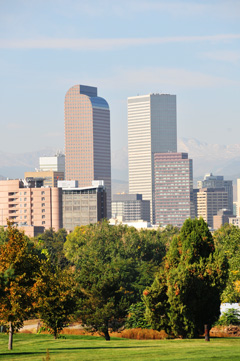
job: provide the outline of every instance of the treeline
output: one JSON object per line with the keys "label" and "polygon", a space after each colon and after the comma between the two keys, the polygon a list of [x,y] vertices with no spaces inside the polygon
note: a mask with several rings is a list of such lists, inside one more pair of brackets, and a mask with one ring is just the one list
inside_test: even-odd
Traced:
{"label": "treeline", "polygon": [[[162,230],[144,230],[138,231],[134,228],[121,225],[111,227],[106,220],[99,224],[77,227],[69,236],[64,229],[55,232],[51,229],[33,239],[29,239],[10,223],[7,230],[0,229],[0,322],[8,326],[9,334],[9,348],[12,349],[12,334],[23,325],[23,321],[32,317],[41,318],[56,339],[60,331],[72,320],[81,320],[82,323],[103,334],[106,340],[110,340],[109,329],[115,330],[124,325],[131,326],[131,317],[141,327],[151,327],[158,330],[162,329],[175,336],[194,337],[202,333],[204,324],[212,325],[219,317],[220,300],[235,302],[240,301],[240,281],[239,268],[240,246],[240,230],[232,226],[225,226],[212,236],[204,220],[187,220],[180,231],[171,225]],[[131,316],[127,318],[130,309]]]}

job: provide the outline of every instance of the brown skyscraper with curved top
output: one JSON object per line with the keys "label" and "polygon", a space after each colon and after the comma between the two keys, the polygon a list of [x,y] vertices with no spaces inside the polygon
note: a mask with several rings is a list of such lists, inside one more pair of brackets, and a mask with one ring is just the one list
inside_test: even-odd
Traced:
{"label": "brown skyscraper with curved top", "polygon": [[97,96],[97,88],[83,85],[75,85],[66,92],[64,108],[65,114],[65,178],[68,180],[78,180],[79,187],[87,187],[91,185],[93,180],[104,180],[107,193],[107,210],[108,218],[111,218],[111,159],[110,136],[110,112],[108,104],[105,99]]}

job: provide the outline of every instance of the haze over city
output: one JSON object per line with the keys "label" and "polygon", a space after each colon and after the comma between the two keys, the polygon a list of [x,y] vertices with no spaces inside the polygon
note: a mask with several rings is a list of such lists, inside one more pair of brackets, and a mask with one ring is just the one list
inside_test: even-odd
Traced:
{"label": "haze over city", "polygon": [[178,138],[195,138],[201,142],[222,145],[233,145],[239,142],[240,125],[239,121],[240,105],[239,101],[240,75],[239,67],[240,57],[240,31],[239,27],[240,3],[236,1],[128,1],[117,3],[110,1],[45,1],[37,2],[18,0],[0,3],[0,31],[1,127],[2,133],[0,151],[10,153],[32,152],[48,147],[64,150],[64,115],[63,104],[66,91],[74,84],[85,84],[98,87],[100,96],[108,100],[111,113],[111,128],[112,166],[122,159],[124,164],[126,158],[127,140],[127,97],[139,94],[158,93],[177,94],[177,112]]}

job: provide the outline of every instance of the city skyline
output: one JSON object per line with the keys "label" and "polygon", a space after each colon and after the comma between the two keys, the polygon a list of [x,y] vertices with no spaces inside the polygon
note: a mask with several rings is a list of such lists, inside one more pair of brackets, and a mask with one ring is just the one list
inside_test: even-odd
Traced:
{"label": "city skyline", "polygon": [[0,90],[1,108],[1,127],[4,136],[1,142],[0,150],[15,153],[38,150],[50,144],[63,150],[64,140],[63,100],[66,90],[73,84],[88,84],[100,88],[102,96],[108,100],[111,110],[112,150],[116,152],[127,146],[127,98],[139,94],[148,94],[153,92],[178,94],[178,137],[197,138],[208,143],[227,144],[238,143],[240,105],[238,99],[240,84],[240,74],[239,70],[240,54],[239,48],[240,36],[239,22],[240,12],[240,4],[236,1],[152,1],[124,1],[119,5],[106,1],[93,1],[89,5],[81,1],[59,2],[53,1],[34,3],[28,1],[14,0],[10,3],[1,3],[0,8],[0,77],[2,86]]}

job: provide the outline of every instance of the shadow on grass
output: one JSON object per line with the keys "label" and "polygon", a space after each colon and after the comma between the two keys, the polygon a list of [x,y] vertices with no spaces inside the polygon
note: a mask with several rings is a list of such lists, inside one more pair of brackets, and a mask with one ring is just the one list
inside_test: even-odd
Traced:
{"label": "shadow on grass", "polygon": [[[93,350],[108,349],[112,350],[113,348],[117,350],[118,349],[132,349],[139,348],[137,349],[144,348],[149,348],[149,347],[153,348],[155,347],[151,345],[147,346],[126,346],[120,347],[112,346],[112,348],[110,344],[110,347],[105,346],[93,347],[78,347],[60,348],[62,347],[57,348],[55,347],[50,349],[49,352],[53,353],[51,354],[57,353],[60,351],[70,351],[89,350]],[[46,351],[24,352],[5,351],[5,352],[0,354],[0,360],[2,356],[8,356],[10,357],[14,356],[35,355],[33,354],[45,355]],[[154,346],[157,347],[159,346]]]}

